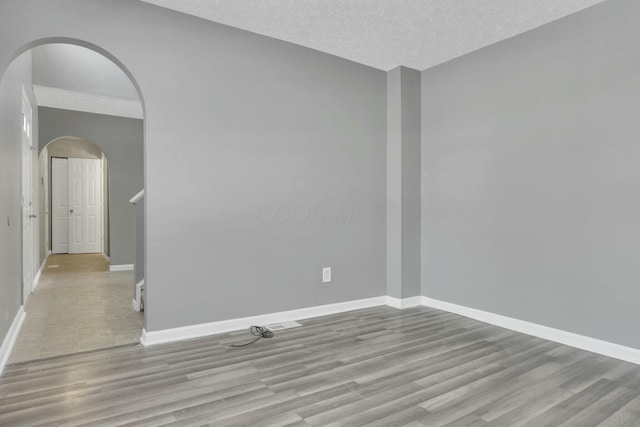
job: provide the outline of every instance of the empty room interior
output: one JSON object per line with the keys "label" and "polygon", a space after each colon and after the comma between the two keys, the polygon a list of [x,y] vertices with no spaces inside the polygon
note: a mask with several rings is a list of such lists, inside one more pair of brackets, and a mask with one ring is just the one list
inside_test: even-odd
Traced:
{"label": "empty room interior", "polygon": [[640,106],[640,2],[633,0],[537,0],[458,2],[439,0],[313,2],[305,0],[258,1],[204,0],[0,0],[0,425],[264,426],[640,426],[640,143],[638,125]]}

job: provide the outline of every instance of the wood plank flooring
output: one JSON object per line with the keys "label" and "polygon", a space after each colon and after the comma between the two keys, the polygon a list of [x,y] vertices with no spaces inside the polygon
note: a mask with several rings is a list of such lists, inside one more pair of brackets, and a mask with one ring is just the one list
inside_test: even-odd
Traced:
{"label": "wood plank flooring", "polygon": [[128,346],[11,365],[0,378],[0,426],[66,425],[197,426],[320,426],[509,426],[579,426],[640,426],[640,366],[635,365],[477,322],[460,316],[422,307],[400,310],[386,306],[301,321],[303,327],[277,332],[274,337],[237,349],[228,344],[246,342],[252,337],[245,331],[152,347]]}

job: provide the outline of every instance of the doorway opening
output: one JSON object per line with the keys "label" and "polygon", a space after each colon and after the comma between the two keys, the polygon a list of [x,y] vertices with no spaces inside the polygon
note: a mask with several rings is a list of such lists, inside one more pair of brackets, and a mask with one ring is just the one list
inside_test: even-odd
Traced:
{"label": "doorway opening", "polygon": [[104,254],[105,261],[108,261],[108,236],[109,232],[108,191],[108,183],[109,179],[107,158],[102,150],[95,144],[85,139],[73,137],[62,137],[51,142],[44,147],[40,155],[40,165],[45,169],[42,174],[44,179],[45,223],[45,233],[48,251],[54,254]]}
{"label": "doorway opening", "polygon": [[[144,264],[137,254],[144,251],[144,235],[136,232],[136,228],[143,230],[144,224],[135,224],[136,218],[143,217],[129,200],[144,189],[144,133],[142,101],[137,86],[123,67],[84,42],[72,43],[43,43],[24,52],[8,67],[8,75],[22,83],[20,152],[22,159],[16,180],[20,187],[20,220],[21,299],[26,316],[10,357],[10,363],[79,352],[138,342],[145,324],[141,301],[135,301],[144,280]],[[7,226],[13,226],[7,216]]]}

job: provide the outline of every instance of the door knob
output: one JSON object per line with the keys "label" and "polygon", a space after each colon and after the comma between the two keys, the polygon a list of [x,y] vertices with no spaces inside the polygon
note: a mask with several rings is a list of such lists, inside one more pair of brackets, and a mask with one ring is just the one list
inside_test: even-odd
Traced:
{"label": "door knob", "polygon": [[75,211],[72,209],[70,209],[69,212],[72,213]]}
{"label": "door knob", "polygon": [[29,218],[37,218],[37,215],[32,215],[34,214],[30,215],[29,214]]}

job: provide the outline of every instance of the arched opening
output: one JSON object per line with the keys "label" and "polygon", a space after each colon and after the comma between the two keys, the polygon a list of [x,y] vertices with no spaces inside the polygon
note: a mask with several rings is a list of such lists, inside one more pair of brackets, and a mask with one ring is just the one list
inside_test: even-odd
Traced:
{"label": "arched opening", "polygon": [[[12,257],[21,265],[20,288],[10,291],[18,294],[27,317],[9,361],[17,362],[138,342],[143,328],[140,299],[136,302],[136,282],[133,275],[144,278],[143,258],[135,256],[144,249],[144,236],[135,232],[135,218],[145,218],[129,200],[144,188],[144,104],[137,84],[128,70],[111,55],[99,47],[78,40],[49,39],[34,42],[23,48],[1,76],[0,89],[4,99],[0,109],[12,108],[17,88],[20,92],[20,120],[13,123],[14,114],[5,115],[5,124],[16,129],[18,138],[10,138],[4,150],[10,149],[22,158],[18,170],[7,170],[13,190],[0,196],[3,201],[12,199],[19,203],[20,243]],[[84,203],[82,212],[74,211],[71,204]],[[66,174],[66,180],[55,180]]]}

